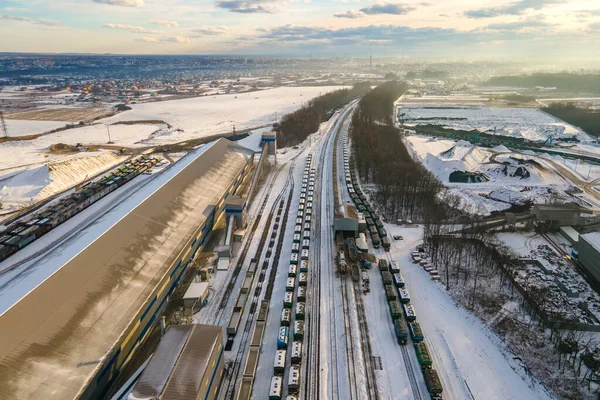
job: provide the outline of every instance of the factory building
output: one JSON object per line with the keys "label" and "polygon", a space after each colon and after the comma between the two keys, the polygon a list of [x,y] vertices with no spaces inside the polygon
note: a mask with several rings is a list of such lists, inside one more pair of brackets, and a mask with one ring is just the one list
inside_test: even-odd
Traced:
{"label": "factory building", "polygon": [[342,233],[346,237],[351,237],[353,238],[358,236],[359,228],[359,214],[355,206],[351,205],[342,205],[337,208],[335,214],[334,229],[335,233]]}
{"label": "factory building", "polygon": [[159,320],[168,298],[186,272],[191,259],[201,250],[209,237],[214,223],[224,214],[226,200],[231,195],[239,195],[238,188],[247,180],[255,152],[225,139],[220,139],[192,152],[166,170],[150,178],[150,182],[129,195],[99,218],[97,223],[81,231],[71,243],[53,249],[35,263],[36,271],[55,270],[0,316],[0,399],[102,399],[111,385]]}
{"label": "factory building", "polygon": [[593,278],[598,283],[600,283],[600,232],[594,232],[580,235],[575,247],[578,252],[578,260],[581,266],[586,270],[587,274]]}
{"label": "factory building", "polygon": [[568,226],[579,225],[581,221],[580,215],[582,211],[582,208],[574,204],[535,204],[532,209],[532,212],[538,221],[545,223],[549,229],[557,231],[560,226]]}
{"label": "factory building", "polygon": [[190,324],[170,326],[158,346],[129,396],[129,400],[151,399],[170,400],[214,400],[218,392],[224,368],[223,351],[223,328],[219,326]]}

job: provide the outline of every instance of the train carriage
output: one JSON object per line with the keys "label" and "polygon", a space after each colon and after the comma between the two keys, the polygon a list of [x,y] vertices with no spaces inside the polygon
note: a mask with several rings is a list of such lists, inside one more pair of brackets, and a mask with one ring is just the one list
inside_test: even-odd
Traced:
{"label": "train carriage", "polygon": [[402,314],[402,310],[400,304],[397,300],[393,300],[388,302],[390,310],[391,315],[393,319],[397,319],[401,318]]}
{"label": "train carriage", "polygon": [[286,291],[289,292],[293,292],[295,287],[295,278],[291,278],[291,277],[287,279],[286,286]]}
{"label": "train carriage", "polygon": [[299,393],[300,385],[300,370],[301,369],[296,366],[292,366],[289,370],[288,387],[288,392],[293,394],[297,394]]}
{"label": "train carriage", "polygon": [[437,371],[433,369],[427,369],[423,371],[423,373],[425,382],[431,396],[432,400],[442,400],[442,395],[443,389]]}
{"label": "train carriage", "polygon": [[277,340],[277,348],[280,349],[287,349],[288,345],[289,328],[287,327],[280,327],[280,328]]}
{"label": "train carriage", "polygon": [[277,376],[283,376],[284,372],[285,372],[286,362],[286,350],[281,349],[283,350],[277,350],[275,354],[274,367],[274,374]]}
{"label": "train carriage", "polygon": [[274,376],[271,380],[271,384],[269,394],[269,400],[281,400],[282,398],[282,394],[281,396],[282,391],[283,381],[282,377],[278,376]]}
{"label": "train carriage", "polygon": [[307,291],[306,287],[301,286],[298,288],[297,299],[299,301],[306,301],[306,291]]}
{"label": "train carriage", "polygon": [[300,225],[296,225],[295,228],[294,232],[299,234],[300,233],[302,232],[302,226]]}
{"label": "train carriage", "polygon": [[403,288],[405,285],[404,279],[400,273],[396,273],[393,275],[394,281],[394,283],[397,288]]}
{"label": "train carriage", "polygon": [[309,256],[309,250],[307,249],[303,249],[301,253],[301,259],[304,260],[308,260]]}
{"label": "train carriage", "polygon": [[408,337],[406,326],[402,320],[403,319],[395,319],[394,322],[394,327],[396,336],[398,343],[402,345],[406,344]]}
{"label": "train carriage", "polygon": [[308,272],[308,260],[301,260],[300,264],[300,272]]}
{"label": "train carriage", "polygon": [[393,280],[392,275],[388,272],[390,271],[382,271],[381,274],[384,285],[391,285],[393,284]]}
{"label": "train carriage", "polygon": [[291,255],[290,262],[292,264],[297,264],[298,262],[298,254],[294,253]]}
{"label": "train carriage", "polygon": [[299,282],[299,286],[306,286],[307,284],[307,274],[303,272],[302,271],[299,275],[298,280]]}
{"label": "train carriage", "polygon": [[381,245],[381,242],[379,236],[375,234],[372,234],[371,237],[372,242],[375,249],[379,249]]}
{"label": "train carriage", "polygon": [[283,306],[286,308],[291,309],[293,305],[293,292],[285,292]]}
{"label": "train carriage", "polygon": [[406,304],[410,302],[410,297],[408,292],[406,288],[400,288],[398,289],[400,300],[401,302]]}
{"label": "train carriage", "polygon": [[386,295],[386,299],[389,301],[396,300],[397,296],[396,295],[396,291],[392,286],[386,285],[385,288]]}
{"label": "train carriage", "polygon": [[305,230],[303,233],[303,240],[306,239],[310,239],[310,230]]}
{"label": "train carriage", "polygon": [[384,271],[388,271],[388,264],[387,260],[383,259],[379,259],[378,262],[378,266],[380,271],[383,273]]}
{"label": "train carriage", "polygon": [[300,321],[296,320],[298,321],[294,321],[294,330],[293,334],[294,336],[294,340],[303,340],[304,336],[304,327],[305,329],[304,321]]}
{"label": "train carriage", "polygon": [[400,273],[400,266],[398,262],[399,261],[391,261],[389,264],[389,268],[391,273],[396,274],[396,273]]}
{"label": "train carriage", "polygon": [[404,311],[407,321],[411,322],[416,320],[416,314],[412,305],[410,304],[403,304]]}
{"label": "train carriage", "polygon": [[291,319],[291,310],[287,308],[283,308],[281,315],[280,324],[282,326],[289,327]]}
{"label": "train carriage", "polygon": [[295,264],[290,264],[289,266],[288,273],[288,277],[296,277],[297,271],[297,265]]}
{"label": "train carriage", "polygon": [[305,249],[309,249],[310,245],[310,240],[308,239],[304,239],[302,242],[302,248]]}
{"label": "train carriage", "polygon": [[388,252],[390,251],[391,245],[390,241],[388,237],[383,237],[381,240],[381,244],[385,251]]}
{"label": "train carriage", "polygon": [[387,232],[384,228],[380,228],[379,227],[378,232],[379,235],[382,239],[387,237]]}
{"label": "train carriage", "polygon": [[257,318],[257,321],[266,321],[269,309],[269,301],[267,300],[262,300],[260,306]]}
{"label": "train carriage", "polygon": [[300,302],[296,304],[296,308],[295,317],[297,320],[304,320],[305,318],[305,303],[301,302]]}
{"label": "train carriage", "polygon": [[369,284],[369,276],[367,272],[366,271],[362,271],[361,276],[362,280],[365,284]]}
{"label": "train carriage", "polygon": [[431,368],[432,362],[427,346],[424,342],[419,342],[415,343],[415,349],[419,363],[422,367],[423,368]]}
{"label": "train carriage", "polygon": [[294,341],[292,344],[291,363],[295,365],[297,365],[301,363],[302,359],[302,343],[298,341]]}
{"label": "train carriage", "polygon": [[423,341],[424,339],[423,333],[420,326],[417,322],[409,322],[408,325],[410,334],[413,341],[418,342]]}
{"label": "train carriage", "polygon": [[298,243],[293,243],[292,246],[292,253],[298,253],[300,250],[300,244]]}

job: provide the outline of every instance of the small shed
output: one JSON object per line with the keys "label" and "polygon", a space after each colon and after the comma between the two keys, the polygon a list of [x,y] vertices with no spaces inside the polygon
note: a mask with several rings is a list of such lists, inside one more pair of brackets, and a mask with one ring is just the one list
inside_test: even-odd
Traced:
{"label": "small shed", "polygon": [[209,290],[209,286],[208,282],[192,282],[185,293],[183,297],[184,306],[186,310],[200,309],[205,300],[208,298]]}

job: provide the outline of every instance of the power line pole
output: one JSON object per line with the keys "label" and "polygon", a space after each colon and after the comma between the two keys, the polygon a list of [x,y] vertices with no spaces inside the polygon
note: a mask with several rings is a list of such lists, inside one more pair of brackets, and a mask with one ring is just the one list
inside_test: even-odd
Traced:
{"label": "power line pole", "polygon": [[111,136],[110,137],[110,132],[109,125],[106,125],[108,136],[108,140],[109,138],[108,142],[109,144],[112,143]]}
{"label": "power line pole", "polygon": [[2,111],[0,111],[0,123],[2,126],[3,133],[5,138],[8,138],[8,131],[4,117],[4,115]]}

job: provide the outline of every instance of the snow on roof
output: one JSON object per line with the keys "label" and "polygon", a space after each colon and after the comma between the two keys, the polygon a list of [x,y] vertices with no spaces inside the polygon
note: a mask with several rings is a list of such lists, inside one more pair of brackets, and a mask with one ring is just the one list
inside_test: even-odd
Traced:
{"label": "snow on roof", "polygon": [[192,282],[189,286],[183,297],[184,300],[189,299],[197,299],[203,297],[204,293],[208,290],[209,284],[208,282]]}
{"label": "snow on roof", "polygon": [[579,236],[579,238],[585,241],[591,245],[596,250],[600,253],[600,232],[592,232],[590,233],[584,234]]}
{"label": "snow on roof", "polygon": [[167,278],[172,265],[189,245],[198,228],[208,217],[207,212],[224,196],[225,191],[253,154],[250,150],[224,139],[220,139],[193,152],[140,188],[132,192],[116,206],[111,208],[93,224],[27,267],[28,277],[0,292],[0,329],[2,336],[0,343],[0,399],[65,399],[79,396],[94,376],[104,367],[112,350],[133,329],[135,318]]}

